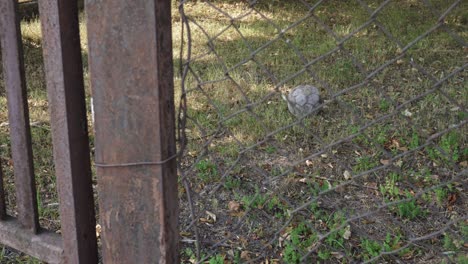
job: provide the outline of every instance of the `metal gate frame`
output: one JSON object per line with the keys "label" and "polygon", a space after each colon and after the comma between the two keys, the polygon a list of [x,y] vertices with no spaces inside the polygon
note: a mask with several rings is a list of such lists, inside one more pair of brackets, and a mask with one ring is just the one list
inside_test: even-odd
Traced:
{"label": "metal gate frame", "polygon": [[[86,7],[88,18],[88,30],[91,79],[96,107],[96,162],[98,176],[100,213],[102,225],[102,254],[105,263],[178,263],[178,234],[177,230],[178,212],[175,134],[173,95],[170,0],[107,0],[99,1],[87,0]],[[42,229],[39,224],[23,57],[17,0],[1,0],[0,5],[0,34],[4,75],[8,105],[12,154],[14,168],[18,217],[7,216],[2,172],[0,163],[0,242],[49,263],[98,263],[98,251],[95,230],[95,217],[90,156],[80,44],[77,1],[55,0],[40,0],[39,7],[43,38],[43,51],[54,148],[54,159],[60,204],[61,235]]]}

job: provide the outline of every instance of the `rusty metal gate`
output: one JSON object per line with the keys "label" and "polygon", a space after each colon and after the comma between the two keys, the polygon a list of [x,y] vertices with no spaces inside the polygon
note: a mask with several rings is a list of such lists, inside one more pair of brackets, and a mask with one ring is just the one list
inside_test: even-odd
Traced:
{"label": "rusty metal gate", "polygon": [[[177,263],[177,189],[174,126],[170,0],[105,0],[87,2],[89,49],[91,81],[96,105],[96,161],[99,189],[99,203],[103,229],[102,256],[106,263],[148,263],[158,261],[170,263]],[[18,217],[7,216],[1,168],[0,173],[0,243],[50,263],[97,263],[99,258],[95,227],[95,215],[88,134],[78,20],[77,1],[53,0],[40,0],[39,7],[43,38],[42,42],[53,140],[55,170],[60,201],[61,235],[42,229],[39,224],[29,118],[17,0],[0,0],[0,34],[4,75],[7,97]]]}

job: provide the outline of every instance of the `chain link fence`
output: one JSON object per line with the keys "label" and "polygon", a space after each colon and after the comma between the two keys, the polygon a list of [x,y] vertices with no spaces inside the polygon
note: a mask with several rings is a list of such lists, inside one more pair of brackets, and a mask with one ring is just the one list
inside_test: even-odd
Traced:
{"label": "chain link fence", "polygon": [[[468,259],[468,222],[466,196],[468,147],[466,134],[468,90],[466,82],[468,22],[466,1],[359,0],[341,1],[183,1],[177,3],[180,13],[174,15],[174,37],[181,54],[175,54],[180,71],[175,84],[182,88],[179,92],[178,140],[183,154],[179,161],[181,204],[180,220],[182,260],[187,263],[465,263]],[[318,87],[320,102],[311,97],[297,97],[293,103],[287,93],[301,84]],[[288,111],[288,104],[282,95],[292,104],[314,99],[312,110],[296,117]]]}

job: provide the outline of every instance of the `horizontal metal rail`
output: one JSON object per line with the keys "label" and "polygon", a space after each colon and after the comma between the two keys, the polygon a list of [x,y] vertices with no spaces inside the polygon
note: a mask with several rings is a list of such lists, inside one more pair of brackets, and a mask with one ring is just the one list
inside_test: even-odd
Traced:
{"label": "horizontal metal rail", "polygon": [[61,235],[45,230],[39,230],[37,234],[33,234],[25,231],[19,221],[16,218],[8,217],[6,219],[0,222],[0,242],[6,246],[20,250],[24,253],[32,256],[49,263],[63,263],[62,258],[62,240]]}

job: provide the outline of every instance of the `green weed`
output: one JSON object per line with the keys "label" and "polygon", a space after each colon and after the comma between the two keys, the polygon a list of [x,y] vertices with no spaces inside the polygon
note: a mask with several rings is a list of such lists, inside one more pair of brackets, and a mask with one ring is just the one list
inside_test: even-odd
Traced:
{"label": "green weed", "polygon": [[268,195],[260,193],[258,189],[254,195],[246,195],[241,198],[243,204],[248,208],[256,208],[261,209],[263,208],[265,204],[269,199]]}
{"label": "green weed", "polygon": [[398,184],[400,177],[399,175],[393,172],[392,172],[387,175],[387,176],[385,180],[385,184],[381,184],[379,187],[380,192],[382,196],[387,197],[391,200],[395,199],[396,198],[400,195],[400,190],[398,186]]}
{"label": "green weed", "polygon": [[272,153],[276,152],[276,148],[273,146],[267,146],[265,149],[266,153],[270,154],[274,154]]}
{"label": "green weed", "polygon": [[200,162],[196,164],[197,174],[197,175],[203,182],[207,183],[211,182],[215,180],[219,177],[216,166],[215,164],[208,160],[201,160]]}
{"label": "green weed", "polygon": [[209,259],[208,263],[211,264],[224,264],[224,257],[218,254],[213,257]]}
{"label": "green weed", "polygon": [[382,250],[382,246],[376,241],[375,241],[365,238],[361,240],[361,247],[363,251],[363,258],[366,260],[370,259],[370,258],[378,256]]}
{"label": "green weed", "polygon": [[361,156],[363,157],[358,157],[354,160],[356,160],[356,164],[353,167],[354,171],[357,172],[361,172],[369,170],[377,166],[378,165],[377,161],[375,161],[373,157],[367,156]]}
{"label": "green weed", "polygon": [[443,236],[442,242],[443,244],[443,248],[448,251],[454,251],[458,250],[458,248],[456,244],[454,242],[453,238],[447,233],[446,232]]}
{"label": "green weed", "polygon": [[438,147],[429,148],[431,147],[426,148],[429,157],[435,162],[439,162],[450,163],[459,161],[461,155],[464,155],[464,149],[460,154],[460,147],[459,149],[461,137],[456,131],[452,131],[443,135],[440,139]]}
{"label": "green weed", "polygon": [[[417,204],[415,199],[413,199],[408,201],[402,202],[396,205],[396,212],[398,216],[405,219],[412,220],[418,217],[423,215],[424,213],[421,207]],[[407,193],[406,198],[412,198],[411,194]]]}
{"label": "green weed", "polygon": [[238,189],[241,185],[241,180],[235,177],[229,176],[227,176],[224,180],[224,187],[227,189],[231,190]]}
{"label": "green weed", "polygon": [[283,251],[283,260],[287,263],[300,263],[302,256],[304,250],[311,246],[313,242],[317,240],[317,236],[313,232],[305,223],[301,223],[291,230],[289,238],[290,238],[285,247]]}
{"label": "green weed", "polygon": [[448,192],[447,188],[438,188],[434,190],[435,195],[437,203],[441,206],[446,202],[448,196]]}
{"label": "green weed", "polygon": [[380,100],[379,106],[380,110],[384,112],[388,111],[391,105],[391,102],[384,98]]}
{"label": "green weed", "polygon": [[411,138],[409,145],[410,149],[414,149],[418,147],[420,143],[419,135],[417,133],[413,132]]}

